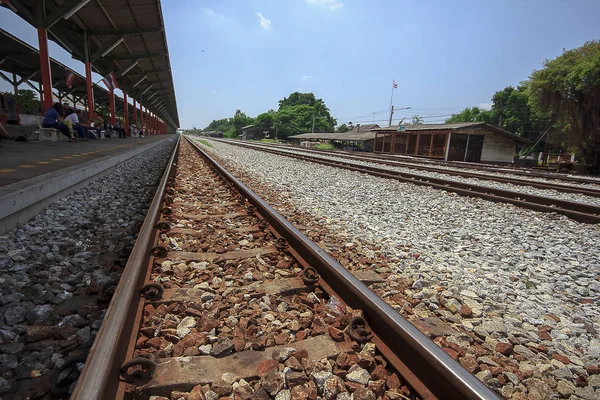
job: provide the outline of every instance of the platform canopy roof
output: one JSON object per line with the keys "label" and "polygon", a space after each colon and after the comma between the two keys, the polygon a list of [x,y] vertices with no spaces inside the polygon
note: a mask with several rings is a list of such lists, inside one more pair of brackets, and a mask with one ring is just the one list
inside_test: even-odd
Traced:
{"label": "platform canopy roof", "polygon": [[84,61],[86,37],[88,38],[90,59],[94,70],[103,76],[113,72],[119,87],[139,100],[142,93],[144,98],[143,105],[173,127],[179,127],[179,120],[160,0],[3,0],[1,4],[13,10],[21,17],[35,27],[44,27],[48,29],[48,37],[72,54],[73,58]]}
{"label": "platform canopy roof", "polygon": [[[33,47],[0,28],[0,73],[5,74],[10,74],[5,79],[9,81],[13,79],[10,75],[14,73],[21,77],[22,83],[26,83],[31,85],[31,81],[35,82],[39,82],[40,72],[38,67],[39,63],[39,51]],[[85,83],[85,77],[56,60],[51,58],[50,64],[53,80],[53,88],[83,103],[87,102],[87,93]],[[104,87],[94,84],[94,96],[96,104],[101,104],[108,105],[109,101],[109,92]],[[70,89],[66,83],[66,77],[67,71],[73,73],[75,77]],[[124,106],[124,100],[115,95],[115,106],[122,110]],[[39,90],[37,87],[31,87],[35,90]]]}

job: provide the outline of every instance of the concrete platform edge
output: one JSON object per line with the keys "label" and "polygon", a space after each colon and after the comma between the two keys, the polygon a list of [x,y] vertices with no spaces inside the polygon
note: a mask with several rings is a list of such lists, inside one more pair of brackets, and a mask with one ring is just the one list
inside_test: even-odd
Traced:
{"label": "concrete platform edge", "polygon": [[124,153],[109,156],[75,165],[19,182],[0,187],[0,234],[3,234],[20,225],[25,223],[53,202],[72,193],[91,182],[104,176],[113,170],[118,165],[173,137],[168,135],[165,139],[153,142]]}

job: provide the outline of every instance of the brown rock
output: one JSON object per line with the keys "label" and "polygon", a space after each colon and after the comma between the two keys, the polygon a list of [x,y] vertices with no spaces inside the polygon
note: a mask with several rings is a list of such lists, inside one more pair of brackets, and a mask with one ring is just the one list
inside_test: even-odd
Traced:
{"label": "brown rock", "polygon": [[243,351],[245,347],[245,340],[242,338],[238,337],[234,337],[233,340],[234,347],[236,352]]}
{"label": "brown rock", "polygon": [[461,306],[460,313],[462,317],[468,318],[472,317],[473,313],[471,308],[465,304],[462,304]]}
{"label": "brown rock", "polygon": [[460,358],[460,362],[463,367],[469,372],[473,374],[474,374],[479,371],[479,367],[478,362],[476,358],[472,356],[467,356]]}
{"label": "brown rock", "polygon": [[371,373],[371,380],[375,381],[377,380],[381,380],[386,381],[388,377],[388,375],[385,369],[382,365],[378,365]]}
{"label": "brown rock", "polygon": [[299,361],[301,362],[305,359],[308,359],[308,353],[307,351],[303,349],[304,350],[298,350],[291,353],[290,357],[294,357],[295,358]]}
{"label": "brown rock", "polygon": [[216,381],[211,385],[211,390],[218,394],[218,395],[223,396],[227,395],[232,392],[232,385],[222,379],[220,379]]}
{"label": "brown rock", "polygon": [[455,350],[451,348],[447,347],[443,347],[442,350],[443,350],[455,360],[457,360],[459,356],[459,353]]}
{"label": "brown rock", "polygon": [[383,380],[370,381],[367,387],[370,390],[377,396],[383,396],[385,393],[386,386],[386,382]]}
{"label": "brown rock", "polygon": [[290,358],[285,362],[285,366],[290,368],[295,371],[302,371],[305,369],[304,368],[298,359],[292,356],[290,356]]}
{"label": "brown rock", "polygon": [[285,379],[283,374],[277,371],[271,371],[265,375],[261,379],[261,383],[266,392],[273,396],[275,395],[283,388]]}
{"label": "brown rock", "polygon": [[277,360],[269,359],[270,360],[265,360],[260,363],[257,367],[257,375],[261,378],[271,372],[279,370],[278,369],[279,364]]}
{"label": "brown rock", "polygon": [[302,331],[297,332],[296,336],[296,340],[299,341],[305,340],[308,335],[306,331],[302,330]]}
{"label": "brown rock", "polygon": [[552,355],[552,358],[561,362],[564,364],[569,364],[571,363],[568,357],[556,353]]}
{"label": "brown rock", "polygon": [[386,386],[390,389],[397,389],[401,386],[400,380],[397,374],[395,372],[391,374],[390,374],[386,381]]}
{"label": "brown rock", "polygon": [[333,326],[329,326],[329,333],[332,339],[337,342],[340,342],[344,340],[344,332],[338,329]]}
{"label": "brown rock", "polygon": [[299,372],[295,371],[296,372],[291,372],[287,374],[286,375],[286,379],[288,387],[299,386],[297,385],[302,385],[308,381],[308,379],[307,375],[303,372]]}
{"label": "brown rock", "polygon": [[539,331],[538,335],[541,340],[546,340],[550,341],[553,339],[547,331]]}
{"label": "brown rock", "polygon": [[345,387],[349,392],[353,393],[360,388],[364,388],[364,386],[362,384],[353,382],[346,381],[345,383]]}
{"label": "brown rock", "polygon": [[600,374],[600,365],[589,365],[585,367],[585,368],[589,375],[593,375]]}
{"label": "brown rock", "polygon": [[277,345],[283,345],[289,343],[290,338],[289,337],[287,333],[283,332],[274,337],[275,343]]}
{"label": "brown rock", "polygon": [[30,326],[26,328],[25,337],[25,343],[30,343],[35,342],[46,339],[52,338],[54,335],[54,327],[50,326]]}
{"label": "brown rock", "polygon": [[501,354],[505,356],[510,356],[513,352],[513,344],[501,342],[496,345],[496,351]]}
{"label": "brown rock", "polygon": [[376,400],[376,396],[374,392],[368,389],[360,387],[353,394],[353,399],[356,400]]}
{"label": "brown rock", "polygon": [[580,375],[576,378],[575,383],[575,385],[578,387],[583,387],[587,386],[587,379],[584,375]]}
{"label": "brown rock", "polygon": [[188,400],[205,400],[201,385],[196,385],[189,394],[188,396]]}
{"label": "brown rock", "polygon": [[309,395],[310,389],[304,386],[296,386],[291,389],[291,398],[295,400],[307,400],[309,399]]}

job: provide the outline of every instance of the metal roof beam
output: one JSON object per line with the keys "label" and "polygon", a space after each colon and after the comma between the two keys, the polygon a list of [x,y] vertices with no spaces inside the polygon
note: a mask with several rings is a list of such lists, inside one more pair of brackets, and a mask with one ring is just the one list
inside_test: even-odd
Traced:
{"label": "metal roof beam", "polygon": [[138,65],[139,60],[135,60],[134,62],[127,66],[121,69],[115,76],[117,78],[119,78],[125,75],[126,74],[133,68],[137,65]]}
{"label": "metal roof beam", "polygon": [[[19,0],[9,0],[7,7],[13,10],[13,11],[16,9],[18,13],[22,15],[29,23],[33,23],[35,20],[34,14],[30,11],[28,7]],[[4,5],[4,2],[0,3]]]}
{"label": "metal roof beam", "polygon": [[94,62],[95,61],[99,58],[106,54],[106,52],[112,50],[111,47],[113,48],[117,45],[121,43],[123,39],[123,35],[117,35],[112,38],[112,39],[108,41],[95,52],[90,58],[90,62]]}
{"label": "metal roof beam", "polygon": [[149,58],[156,57],[166,57],[168,53],[161,52],[159,53],[143,53],[127,55],[117,55],[110,57],[114,61],[122,60],[137,59]]}
{"label": "metal roof beam", "polygon": [[48,16],[46,18],[46,28],[50,28],[52,26],[62,18],[68,19],[72,16],[91,0],[67,0],[55,10]]}
{"label": "metal roof beam", "polygon": [[[154,73],[158,73],[171,72],[167,69],[160,69],[156,70],[149,70],[140,72],[135,74],[136,75],[144,75]],[[133,73],[132,75],[134,75]]]}
{"label": "metal roof beam", "polygon": [[111,35],[121,35],[132,34],[163,32],[163,29],[159,27],[152,27],[144,28],[133,27],[129,28],[125,28],[115,29],[110,28],[104,29],[92,29],[88,31],[88,35],[92,36]]}

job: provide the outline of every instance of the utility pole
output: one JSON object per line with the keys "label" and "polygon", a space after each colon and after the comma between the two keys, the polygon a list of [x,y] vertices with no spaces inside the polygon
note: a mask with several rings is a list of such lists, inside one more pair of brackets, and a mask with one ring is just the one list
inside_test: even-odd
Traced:
{"label": "utility pole", "polygon": [[387,126],[391,126],[392,124],[392,119],[394,111],[394,107],[395,106],[391,105],[389,121],[389,125]]}

